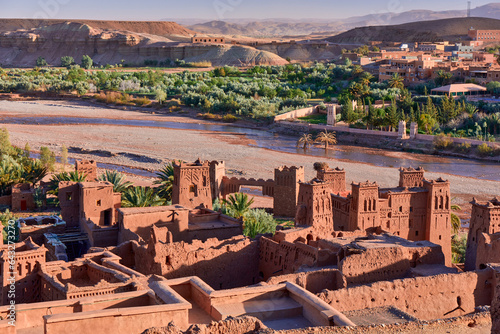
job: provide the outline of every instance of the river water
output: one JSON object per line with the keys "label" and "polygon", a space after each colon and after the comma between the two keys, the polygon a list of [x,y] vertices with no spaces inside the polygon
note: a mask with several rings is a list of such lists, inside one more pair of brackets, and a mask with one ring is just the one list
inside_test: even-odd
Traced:
{"label": "river water", "polygon": [[[296,137],[272,133],[268,131],[238,127],[222,124],[204,124],[161,121],[134,120],[92,118],[66,117],[7,117],[0,119],[0,123],[9,124],[69,125],[74,124],[118,125],[176,129],[197,130],[225,133],[236,133],[244,136],[253,142],[252,146],[283,152],[294,153],[337,159],[349,162],[360,162],[385,167],[394,167],[407,166],[416,167],[421,166],[428,172],[444,173],[481,179],[500,181],[500,164],[498,163],[456,158],[451,158],[420,154],[390,154],[386,151],[378,149],[366,149],[362,147],[337,145],[332,149],[327,150],[315,147],[305,150],[296,147]],[[98,167],[113,169],[144,176],[153,176],[154,174],[144,170],[100,163]]]}

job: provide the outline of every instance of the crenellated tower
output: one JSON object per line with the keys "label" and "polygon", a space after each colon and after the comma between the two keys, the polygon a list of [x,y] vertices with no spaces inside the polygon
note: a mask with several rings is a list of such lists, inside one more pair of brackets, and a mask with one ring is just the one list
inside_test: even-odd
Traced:
{"label": "crenellated tower", "polygon": [[359,230],[365,231],[366,229],[380,226],[380,213],[378,201],[379,195],[379,185],[375,182],[372,183],[367,181],[362,183],[352,183],[352,193],[350,217],[349,226],[348,230],[352,231]]}
{"label": "crenellated tower", "polygon": [[445,265],[451,265],[451,208],[450,185],[449,181],[440,178],[436,180],[423,180],[423,187],[428,190],[427,205],[426,230],[426,235],[418,238],[412,239],[413,241],[426,240],[442,246],[442,249],[445,256]]}
{"label": "crenellated tower", "polygon": [[183,162],[173,164],[174,170],[174,180],[172,190],[172,204],[178,204],[191,209],[203,206],[210,209],[212,208],[212,194],[210,182],[210,165],[208,161],[201,162],[199,159],[193,163],[187,163]]}
{"label": "crenellated tower", "polygon": [[210,161],[210,179],[211,195],[213,200],[222,196],[221,192],[222,182],[225,175],[225,161]]}
{"label": "crenellated tower", "polygon": [[480,264],[477,260],[478,256],[477,251],[480,243],[482,239],[481,234],[491,235],[500,232],[500,225],[499,221],[500,217],[500,201],[496,198],[486,202],[479,202],[474,198],[471,203],[472,205],[471,217],[469,225],[469,231],[468,235],[465,265],[465,269],[469,271],[479,269]]}
{"label": "crenellated tower", "polygon": [[337,167],[333,169],[327,168],[329,169],[321,169],[317,171],[317,179],[330,183],[331,194],[332,193],[336,194],[346,192],[346,174],[345,170]]}
{"label": "crenellated tower", "polygon": [[332,203],[330,189],[330,184],[320,180],[315,179],[307,183],[300,183],[296,217],[295,218],[295,226],[313,226],[318,233],[330,234],[334,231],[333,224]]}
{"label": "crenellated tower", "polygon": [[296,213],[298,196],[299,194],[299,183],[304,181],[304,168],[292,166],[292,167],[283,166],[275,169],[275,175],[274,182],[275,180],[274,193],[274,215],[278,217],[294,217]]}
{"label": "crenellated tower", "polygon": [[410,167],[408,168],[401,167],[399,171],[400,171],[400,176],[399,187],[406,188],[416,188],[423,187],[424,175],[424,170],[421,166],[416,169]]}

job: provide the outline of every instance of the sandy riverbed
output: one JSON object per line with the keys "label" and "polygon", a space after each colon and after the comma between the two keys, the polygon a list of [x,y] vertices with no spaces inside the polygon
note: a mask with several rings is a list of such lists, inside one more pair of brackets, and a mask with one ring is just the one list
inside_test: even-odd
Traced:
{"label": "sandy riverbed", "polygon": [[[330,158],[321,158],[289,153],[280,152],[249,146],[249,142],[237,134],[195,130],[184,130],[131,126],[109,125],[44,125],[6,124],[13,144],[22,147],[28,142],[33,150],[38,150],[42,146],[48,146],[58,153],[61,146],[77,147],[89,150],[103,150],[119,154],[111,157],[70,154],[76,158],[92,158],[100,162],[145,168],[155,170],[168,160],[179,159],[190,161],[198,158],[212,160],[222,160],[226,162],[226,167],[234,172],[242,171],[244,177],[265,178],[273,178],[273,168],[283,165],[300,165],[306,167],[306,178],[315,177],[312,165],[316,160],[326,161],[332,166],[338,166],[347,170],[347,181],[377,181],[382,187],[397,186],[399,173],[396,168],[379,167],[361,163],[341,161]],[[158,120],[189,123],[207,123],[206,121],[178,116],[162,115],[154,115],[146,112],[122,110],[93,105],[89,103],[61,101],[0,101],[0,125],[2,118],[16,116],[28,117],[47,116],[55,117],[59,116],[76,117],[146,120]],[[453,194],[459,198],[462,203],[468,201],[474,196],[485,198],[500,195],[500,182],[481,180],[446,174],[427,173],[426,178],[437,178],[441,176],[450,180]],[[155,162],[147,162],[138,158],[123,156],[118,153],[130,153],[155,159]]]}

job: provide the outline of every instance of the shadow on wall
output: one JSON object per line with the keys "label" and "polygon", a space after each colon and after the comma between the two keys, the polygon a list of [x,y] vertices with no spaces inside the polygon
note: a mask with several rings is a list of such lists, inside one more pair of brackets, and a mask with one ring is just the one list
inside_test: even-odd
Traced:
{"label": "shadow on wall", "polygon": [[490,268],[486,270],[454,274],[445,274],[434,276],[421,277],[383,281],[332,291],[324,291],[318,296],[323,300],[342,312],[385,306],[394,306],[422,320],[429,320],[441,318],[449,318],[463,315],[474,312],[476,307],[483,305],[490,305],[492,298],[492,286],[493,272]]}
{"label": "shadow on wall", "polygon": [[181,242],[166,244],[158,243],[154,245],[142,246],[135,242],[124,243],[113,249],[111,251],[122,258],[121,263],[145,275],[154,274],[170,279],[192,276],[197,276],[216,290],[240,287],[259,283],[260,279],[258,274],[259,260],[259,241],[249,241],[245,237],[221,241],[210,239],[206,243],[198,242],[190,245]]}

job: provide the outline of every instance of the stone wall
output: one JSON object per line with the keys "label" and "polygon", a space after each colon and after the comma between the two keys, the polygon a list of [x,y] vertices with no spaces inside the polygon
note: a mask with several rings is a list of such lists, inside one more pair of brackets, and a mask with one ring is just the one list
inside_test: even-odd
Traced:
{"label": "stone wall", "polygon": [[456,274],[445,274],[427,277],[420,277],[389,281],[382,281],[370,284],[333,291],[322,292],[319,297],[341,312],[392,305],[420,319],[425,320],[454,317],[474,312],[475,307],[490,304],[493,290],[491,282],[493,274],[492,269]]}
{"label": "stone wall", "polygon": [[346,279],[338,269],[329,268],[327,269],[321,269],[313,271],[304,271],[291,274],[276,276],[269,278],[266,283],[271,285],[278,284],[286,281],[289,282],[294,283],[313,293],[319,293],[325,289],[330,290],[335,290],[347,287]]}
{"label": "stone wall", "polygon": [[[136,270],[144,274],[155,274],[163,276],[169,279],[191,276],[197,276],[215,289],[226,289],[259,283],[258,269],[259,263],[259,241],[239,236],[226,240],[210,239],[205,242],[194,240],[189,244],[184,242],[164,243],[159,242],[145,246],[133,246]],[[238,268],[238,270],[228,270],[228,268]],[[125,243],[118,248],[125,247]],[[118,254],[118,250],[112,250]]]}
{"label": "stone wall", "polygon": [[497,270],[500,268],[495,268],[493,281],[494,287],[494,291],[490,309],[492,322],[492,333],[500,333],[500,272]]}
{"label": "stone wall", "polygon": [[274,117],[274,122],[281,121],[288,119],[291,119],[308,116],[317,112],[317,108],[315,107],[308,107],[310,108],[306,108],[294,110]]}
{"label": "stone wall", "polygon": [[444,257],[440,246],[434,245],[430,245],[419,247],[395,247],[369,248],[358,254],[350,254],[340,261],[338,266],[340,271],[345,275],[349,285],[356,284],[364,284],[384,280],[388,280],[407,277],[413,267],[424,264],[433,264],[444,265]]}
{"label": "stone wall", "polygon": [[11,206],[12,199],[11,195],[6,195],[8,196],[1,196],[0,199],[0,206]]}

